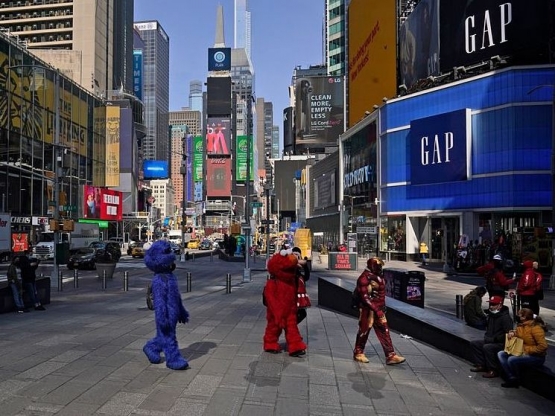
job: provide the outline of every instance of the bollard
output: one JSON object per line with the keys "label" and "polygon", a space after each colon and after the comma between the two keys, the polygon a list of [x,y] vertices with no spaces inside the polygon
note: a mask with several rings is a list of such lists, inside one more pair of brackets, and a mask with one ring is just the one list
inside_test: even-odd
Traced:
{"label": "bollard", "polygon": [[44,273],[41,272],[39,275],[40,280],[41,279],[44,278]]}
{"label": "bollard", "polygon": [[213,262],[213,252],[210,252],[210,262]]}
{"label": "bollard", "polygon": [[187,272],[186,281],[186,292],[191,292],[191,272]]}
{"label": "bollard", "polygon": [[231,293],[231,275],[232,274],[228,273],[226,275],[226,292],[227,294]]}
{"label": "bollard", "polygon": [[58,291],[63,291],[63,273],[60,271],[59,270],[58,277]]}
{"label": "bollard", "polygon": [[456,295],[456,317],[459,319],[463,319],[464,317],[463,298],[463,296],[461,295]]}
{"label": "bollard", "polygon": [[123,283],[123,289],[124,291],[128,291],[128,271],[126,271],[124,272]]}
{"label": "bollard", "polygon": [[103,270],[102,285],[102,290],[106,290],[107,288],[106,274],[106,270]]}
{"label": "bollard", "polygon": [[78,288],[78,270],[76,269],[74,269],[74,288]]}
{"label": "bollard", "polygon": [[195,253],[192,253],[192,260],[194,263],[195,259]]}

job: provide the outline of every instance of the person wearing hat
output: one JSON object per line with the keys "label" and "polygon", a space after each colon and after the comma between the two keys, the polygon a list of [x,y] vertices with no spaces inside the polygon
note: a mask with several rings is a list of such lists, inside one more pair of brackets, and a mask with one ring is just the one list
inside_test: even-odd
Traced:
{"label": "person wearing hat", "polygon": [[501,254],[495,254],[492,262],[477,269],[478,274],[482,275],[486,280],[485,285],[488,292],[489,296],[498,296],[505,297],[505,291],[508,290],[510,285],[518,281],[518,278],[507,279],[507,278],[503,272],[503,260]]}
{"label": "person wearing hat", "polygon": [[485,334],[483,340],[474,340],[470,342],[471,351],[475,365],[469,370],[472,372],[483,372],[482,378],[494,378],[499,376],[500,372],[500,368],[497,353],[504,350],[505,336],[513,327],[513,321],[509,313],[509,308],[503,304],[504,297],[494,295],[489,300],[489,305],[487,322]]}

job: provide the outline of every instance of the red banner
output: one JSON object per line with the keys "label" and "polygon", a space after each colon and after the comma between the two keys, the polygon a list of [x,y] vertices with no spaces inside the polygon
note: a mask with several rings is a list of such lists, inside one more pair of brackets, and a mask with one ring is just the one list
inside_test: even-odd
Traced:
{"label": "red banner", "polygon": [[118,221],[122,220],[123,203],[122,192],[111,190],[110,189],[85,185],[84,188],[84,208],[83,210],[85,218]]}

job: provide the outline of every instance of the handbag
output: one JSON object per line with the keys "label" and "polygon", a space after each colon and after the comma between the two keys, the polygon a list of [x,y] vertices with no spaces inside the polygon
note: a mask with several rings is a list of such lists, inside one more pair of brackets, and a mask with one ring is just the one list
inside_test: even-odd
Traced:
{"label": "handbag", "polygon": [[307,308],[311,307],[311,302],[306,290],[304,279],[300,277],[298,277],[297,282],[297,307],[300,308]]}
{"label": "handbag", "polygon": [[507,333],[506,335],[504,351],[508,354],[514,356],[519,356],[523,355],[523,341],[522,339],[515,336],[513,336],[510,340]]}
{"label": "handbag", "polygon": [[154,310],[154,298],[152,290],[152,284],[150,283],[148,283],[146,293],[146,300],[147,308],[150,310]]}

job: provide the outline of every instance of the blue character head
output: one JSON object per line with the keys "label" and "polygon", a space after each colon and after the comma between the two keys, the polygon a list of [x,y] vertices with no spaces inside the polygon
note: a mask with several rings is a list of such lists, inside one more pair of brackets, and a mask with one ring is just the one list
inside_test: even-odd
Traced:
{"label": "blue character head", "polygon": [[145,264],[149,269],[155,273],[165,273],[172,272],[175,268],[176,255],[172,251],[169,242],[164,240],[158,240],[151,245],[145,253]]}

